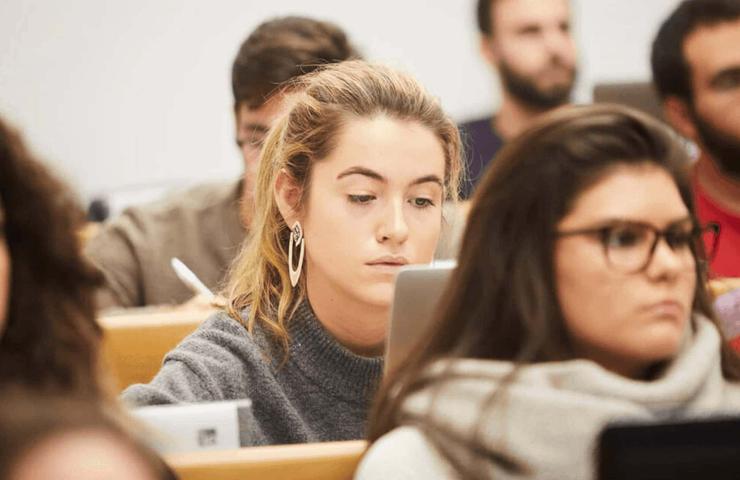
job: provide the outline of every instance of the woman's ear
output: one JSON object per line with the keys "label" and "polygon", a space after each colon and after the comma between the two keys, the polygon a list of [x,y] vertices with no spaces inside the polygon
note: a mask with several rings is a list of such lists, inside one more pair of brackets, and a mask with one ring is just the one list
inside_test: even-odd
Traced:
{"label": "woman's ear", "polygon": [[302,187],[298,185],[294,178],[285,169],[281,169],[277,176],[275,183],[274,192],[275,200],[281,215],[287,226],[291,226],[297,220],[299,220],[299,206],[302,193]]}

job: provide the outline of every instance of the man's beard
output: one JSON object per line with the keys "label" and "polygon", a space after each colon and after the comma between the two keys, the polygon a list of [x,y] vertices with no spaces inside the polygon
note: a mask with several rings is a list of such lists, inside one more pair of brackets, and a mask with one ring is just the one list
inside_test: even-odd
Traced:
{"label": "man's beard", "polygon": [[722,172],[736,180],[740,180],[740,139],[720,130],[701,117],[696,110],[692,107],[691,116],[694,124],[701,144],[717,166]]}
{"label": "man's beard", "polygon": [[[523,103],[537,110],[548,110],[562,105],[568,102],[570,98],[575,79],[575,70],[570,68],[571,78],[567,85],[560,85],[554,86],[548,89],[540,89],[532,79],[523,76],[517,73],[511,68],[507,62],[501,61],[498,66],[498,69],[504,89]],[[561,68],[568,68],[563,66],[561,64]]]}

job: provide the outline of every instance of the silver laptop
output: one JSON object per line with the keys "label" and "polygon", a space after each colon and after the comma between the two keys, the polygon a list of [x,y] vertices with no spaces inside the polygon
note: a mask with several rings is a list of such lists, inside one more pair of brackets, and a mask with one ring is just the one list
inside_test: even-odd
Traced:
{"label": "silver laptop", "polygon": [[133,409],[129,412],[149,428],[151,446],[161,453],[178,453],[195,451],[236,449],[240,446],[240,420],[251,415],[251,400],[244,400],[150,406]]}
{"label": "silver laptop", "polygon": [[405,267],[397,274],[395,285],[395,290],[386,345],[385,371],[389,372],[404,362],[410,352],[432,321],[438,310],[440,300],[451,274],[455,267],[456,262],[447,260],[428,265],[416,265]]}

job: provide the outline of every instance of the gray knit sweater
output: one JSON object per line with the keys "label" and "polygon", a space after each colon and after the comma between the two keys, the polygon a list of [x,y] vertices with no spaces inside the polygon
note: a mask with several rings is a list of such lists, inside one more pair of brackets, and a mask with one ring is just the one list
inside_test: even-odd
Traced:
{"label": "gray knit sweater", "polygon": [[265,332],[258,327],[251,336],[243,325],[223,313],[213,315],[165,357],[162,368],[150,383],[130,386],[122,394],[123,401],[132,406],[139,406],[185,402],[199,402],[251,398],[253,405],[250,417],[240,418],[242,446],[359,439],[364,437],[368,407],[382,376],[383,362],[381,357],[368,358],[356,355],[339,344],[323,327],[305,301],[288,323],[291,341],[288,360],[282,365],[282,352],[272,347]]}

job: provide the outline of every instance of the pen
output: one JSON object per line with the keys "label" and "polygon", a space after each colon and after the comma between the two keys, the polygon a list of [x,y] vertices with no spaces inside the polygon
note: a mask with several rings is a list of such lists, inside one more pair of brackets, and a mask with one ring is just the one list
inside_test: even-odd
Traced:
{"label": "pen", "polygon": [[195,293],[203,296],[210,301],[215,299],[214,295],[203,283],[182,261],[175,257],[171,258],[171,264],[178,278]]}

